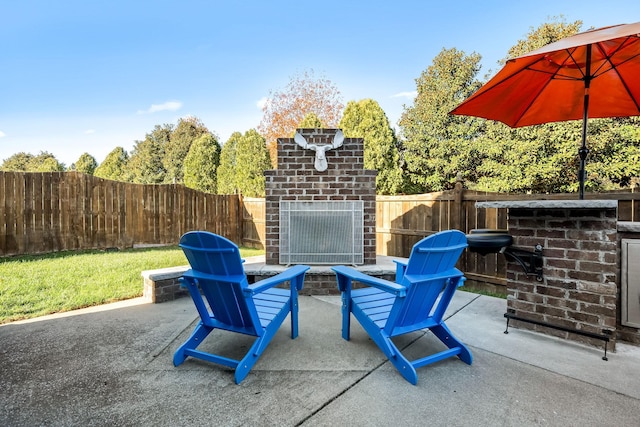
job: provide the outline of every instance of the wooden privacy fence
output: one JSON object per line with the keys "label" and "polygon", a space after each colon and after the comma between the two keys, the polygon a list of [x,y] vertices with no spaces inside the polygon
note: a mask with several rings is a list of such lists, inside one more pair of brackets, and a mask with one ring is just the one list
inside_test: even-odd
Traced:
{"label": "wooden privacy fence", "polygon": [[195,229],[205,229],[222,235],[234,241],[241,240],[240,199],[237,195],[217,195],[200,192],[176,184],[156,185],[133,184],[102,179],[76,172],[32,173],[14,172],[0,172],[0,256],[22,254],[98,248],[124,248],[136,245],[176,244],[183,233]]}
{"label": "wooden privacy fence", "polygon": [[266,204],[264,198],[252,198],[244,197],[241,199],[242,205],[242,238],[240,242],[242,246],[263,249],[265,248],[266,230]]}
{"label": "wooden privacy fence", "polygon": [[[0,172],[0,256],[95,248],[130,247],[135,245],[176,244],[183,233],[195,229],[208,230],[222,235],[243,246],[265,248],[265,198],[245,198],[235,195],[213,195],[189,189],[181,185],[140,185],[106,180],[76,172],[42,173]],[[577,194],[529,195],[511,195],[465,190],[459,181],[454,190],[410,196],[378,196],[376,204],[377,255],[407,257],[413,245],[423,237],[441,230],[458,229],[466,233],[475,228],[507,228],[507,209],[476,209],[476,202],[489,200],[576,199]],[[482,256],[465,251],[461,262],[467,278],[473,281],[500,286],[506,283],[505,259],[500,255]],[[632,189],[612,192],[586,194],[585,198],[618,200],[618,220],[623,221],[640,221],[640,194]]]}

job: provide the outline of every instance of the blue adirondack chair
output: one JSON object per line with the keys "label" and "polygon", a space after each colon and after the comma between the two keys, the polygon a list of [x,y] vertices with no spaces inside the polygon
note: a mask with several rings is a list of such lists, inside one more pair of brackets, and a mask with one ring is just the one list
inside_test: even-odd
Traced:
{"label": "blue adirondack chair", "polygon": [[[367,275],[349,267],[343,266],[332,267],[337,277],[338,287],[342,294],[342,335],[345,340],[350,340],[350,314],[353,314],[373,340],[406,380],[415,385],[418,379],[415,369],[456,355],[467,364],[472,364],[472,356],[468,348],[455,338],[443,321],[443,317],[457,287],[461,286],[465,279],[462,272],[454,266],[467,245],[465,233],[455,230],[449,230],[430,235],[414,245],[407,263],[397,262],[396,283]],[[410,361],[405,357],[390,338],[423,329],[428,329],[447,346],[446,350],[416,360]],[[367,286],[360,289],[352,289],[353,280]]]}
{"label": "blue adirondack chair", "polygon": [[[247,280],[238,248],[234,243],[225,238],[206,231],[191,231],[181,237],[180,244],[192,268],[185,272],[181,280],[190,293],[200,317],[200,321],[189,339],[175,352],[173,362],[176,367],[184,362],[188,356],[219,364],[235,369],[235,381],[237,385],[246,377],[289,313],[291,314],[291,339],[297,338],[298,332],[298,291],[302,289],[305,274],[309,267],[302,265],[293,266],[279,274],[250,285]],[[198,345],[216,328],[257,337],[252,346],[241,361],[197,350]],[[290,289],[275,288],[275,286],[289,281]]]}

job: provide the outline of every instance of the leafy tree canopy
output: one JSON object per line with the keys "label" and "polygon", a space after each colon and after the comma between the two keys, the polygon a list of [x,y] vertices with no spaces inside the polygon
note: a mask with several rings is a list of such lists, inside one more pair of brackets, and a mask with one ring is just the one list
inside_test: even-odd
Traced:
{"label": "leafy tree canopy", "polygon": [[216,138],[210,134],[204,134],[194,141],[184,161],[184,182],[187,187],[211,193],[215,193],[217,189],[217,171],[220,161],[220,154],[221,148]]}
{"label": "leafy tree canopy", "polygon": [[483,122],[465,117],[449,115],[450,111],[482,85],[476,78],[480,68],[480,55],[475,53],[468,55],[454,48],[442,50],[433,60],[433,64],[426,69],[417,80],[417,95],[412,106],[405,107],[399,123],[404,139],[401,150],[401,154],[408,180],[412,187],[410,192],[427,192],[451,189],[459,172],[464,174],[466,179],[474,181],[475,177],[473,172],[480,160],[475,140],[482,131]]}
{"label": "leafy tree canopy", "polygon": [[155,184],[165,182],[167,173],[163,162],[165,149],[169,142],[173,128],[172,125],[166,124],[162,126],[156,125],[152,133],[148,133],[143,141],[136,141],[127,165],[132,182],[146,184]]}
{"label": "leafy tree canopy", "polygon": [[237,147],[242,135],[240,132],[234,132],[223,146],[221,150],[220,159],[220,164],[217,170],[217,182],[218,188],[217,190],[219,194],[234,194],[238,193],[238,188],[236,172],[236,159]]}
{"label": "leafy tree canopy", "polygon": [[89,175],[93,175],[98,165],[97,161],[93,156],[86,152],[79,157],[79,159],[72,165],[72,169]]}
{"label": "leafy tree canopy", "polygon": [[271,161],[265,140],[255,129],[251,129],[244,134],[237,142],[235,155],[236,165],[235,171],[236,183],[239,193],[248,197],[264,197],[265,193],[265,182],[264,171],[271,168]]}
{"label": "leafy tree canopy", "polygon": [[582,21],[578,20],[570,23],[567,23],[562,16],[552,18],[551,22],[541,24],[539,27],[535,28],[532,27],[526,37],[517,41],[515,45],[510,48],[506,57],[498,62],[503,66],[509,58],[513,58],[520,56],[566,37],[573,35],[579,32],[582,26]]}
{"label": "leafy tree canopy", "polygon": [[184,174],[183,167],[184,160],[188,153],[192,143],[198,138],[203,135],[211,133],[203,123],[196,117],[191,116],[179,119],[177,126],[172,131],[169,139],[164,146],[163,166],[166,171],[165,182],[173,182],[182,183]]}
{"label": "leafy tree canopy", "polygon": [[129,181],[129,178],[127,170],[127,165],[129,158],[128,153],[121,147],[117,147],[110,152],[102,163],[95,170],[94,176],[101,178],[120,181]]}
{"label": "leafy tree canopy", "polygon": [[38,155],[22,152],[17,153],[4,160],[0,168],[0,170],[11,171],[38,172],[60,172],[65,170],[65,165],[57,160],[54,155],[46,151],[42,151]]}
{"label": "leafy tree canopy", "polygon": [[402,191],[403,183],[402,171],[399,165],[399,155],[395,133],[389,123],[387,116],[377,102],[371,99],[365,99],[358,101],[349,101],[339,125],[346,137],[364,138],[364,165],[366,169],[378,170],[376,184],[378,194],[396,194]]}
{"label": "leafy tree canopy", "polygon": [[[639,181],[640,173],[640,117],[627,117],[629,118],[595,119],[589,121],[588,144],[590,151],[586,167],[587,171],[587,188],[609,190],[636,185]],[[578,161],[577,157],[576,146],[573,146],[571,151],[574,157],[576,166]]]}
{"label": "leafy tree canopy", "polygon": [[298,128],[322,128],[324,127],[321,120],[320,119],[314,112],[310,112],[306,114],[304,118],[297,127]]}
{"label": "leafy tree canopy", "polygon": [[[61,163],[52,155],[49,155],[44,158],[38,159],[34,169],[31,171],[38,172],[61,172],[65,171],[65,166]],[[41,156],[36,156],[37,158]]]}
{"label": "leafy tree canopy", "polygon": [[31,153],[20,152],[15,154],[4,160],[0,168],[1,170],[8,171],[28,171],[29,164],[34,157]]}

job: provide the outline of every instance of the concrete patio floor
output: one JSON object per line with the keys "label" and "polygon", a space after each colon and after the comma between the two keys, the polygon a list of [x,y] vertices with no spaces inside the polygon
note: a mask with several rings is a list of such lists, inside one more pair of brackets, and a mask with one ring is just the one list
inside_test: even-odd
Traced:
{"label": "concrete patio floor", "polygon": [[[352,324],[352,339],[348,342],[340,338],[340,297],[300,297],[300,337],[291,341],[289,323],[285,323],[245,381],[235,386],[231,370],[190,358],[178,368],[171,363],[174,350],[188,337],[196,321],[196,312],[189,297],[162,304],[150,304],[138,299],[0,326],[0,426],[70,425],[225,425],[323,426],[327,425],[372,426],[520,426],[524,425],[631,426],[640,423],[640,348],[619,342],[615,353],[609,351],[609,361],[602,361],[603,350],[513,328],[505,336],[505,300],[458,291],[447,313],[447,324],[457,336],[471,348],[475,362],[470,366],[452,358],[420,369],[418,386],[409,385],[393,368],[355,320]],[[408,355],[426,354],[442,345],[428,333],[413,333],[397,341]],[[218,331],[203,344],[204,348],[227,349],[249,345],[252,341]]]}

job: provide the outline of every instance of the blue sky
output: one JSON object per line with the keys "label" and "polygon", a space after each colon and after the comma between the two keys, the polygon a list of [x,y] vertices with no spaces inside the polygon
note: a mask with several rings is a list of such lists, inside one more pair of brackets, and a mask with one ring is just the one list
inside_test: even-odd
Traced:
{"label": "blue sky", "polygon": [[283,90],[292,76],[313,69],[316,76],[330,79],[340,91],[344,102],[372,97],[381,105],[394,126],[405,105],[411,105],[416,80],[443,48],[456,48],[468,54],[476,52],[483,56],[481,75],[498,69],[497,61],[506,56],[507,50],[532,29],[560,14],[568,21],[583,20],[583,29],[640,21],[640,1],[543,0],[522,2],[517,0],[434,1],[426,0],[363,1],[197,0],[79,0],[5,0],[0,7],[0,161],[20,151],[36,154],[47,150],[68,166],[86,151],[100,162],[118,145],[129,151],[157,125],[177,122],[180,117],[195,115],[225,143],[231,133],[257,127],[263,114],[258,105],[272,91]]}

